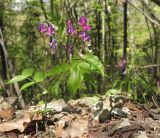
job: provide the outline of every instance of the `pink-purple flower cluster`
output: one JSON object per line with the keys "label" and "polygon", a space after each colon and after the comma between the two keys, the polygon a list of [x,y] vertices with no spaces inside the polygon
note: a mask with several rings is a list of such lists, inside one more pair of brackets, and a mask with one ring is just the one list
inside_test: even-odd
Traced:
{"label": "pink-purple flower cluster", "polygon": [[74,51],[74,47],[72,45],[68,45],[67,48],[68,53],[73,55]]}
{"label": "pink-purple flower cluster", "polygon": [[49,24],[47,25],[43,23],[39,24],[39,28],[38,26],[39,32],[40,32],[45,34],[49,36],[49,37],[53,35],[54,33],[55,35],[55,29],[52,24]]}
{"label": "pink-purple flower cluster", "polygon": [[81,16],[79,19],[79,23],[78,23],[82,28],[83,31],[87,31],[91,29],[91,26],[86,23],[88,23],[88,19],[84,16]]}
{"label": "pink-purple flower cluster", "polygon": [[91,27],[92,26],[88,25],[88,20],[85,16],[81,16],[79,19],[78,24],[81,26],[82,30],[80,33],[80,37],[84,40],[82,41],[87,41],[88,43],[91,39],[91,38],[87,33],[87,31],[91,29]]}
{"label": "pink-purple flower cluster", "polygon": [[57,40],[56,39],[52,39],[52,42],[51,40],[50,45],[51,49],[54,49],[55,50],[58,44]]}
{"label": "pink-purple flower cluster", "polygon": [[86,41],[88,42],[92,39],[91,38],[87,33],[86,31],[82,31],[81,33],[80,31],[80,37],[84,40],[82,41]]}
{"label": "pink-purple flower cluster", "polygon": [[[88,42],[92,39],[91,38],[87,33],[87,30],[88,32],[91,28],[92,27],[88,24],[88,20],[85,16],[81,16],[79,19],[78,23],[82,30],[81,31],[79,35],[82,39],[83,41]],[[77,34],[77,31],[74,27],[71,20],[68,20],[67,25],[68,29],[67,33],[68,31],[68,34],[72,36]]]}
{"label": "pink-purple flower cluster", "polygon": [[74,35],[78,32],[77,31],[74,27],[71,20],[68,20],[67,24],[68,28],[68,31],[67,31],[69,35]]}
{"label": "pink-purple flower cluster", "polygon": [[[77,36],[77,33],[79,37],[85,42],[90,42],[91,38],[89,34],[88,36],[87,30],[88,32],[91,28],[92,27],[88,24],[88,20],[85,16],[81,16],[78,21],[78,25],[79,25],[81,29],[80,28],[80,32],[78,32],[76,28],[73,25],[72,21],[70,20],[67,21],[67,29],[68,27],[67,31],[68,35],[73,36]],[[53,52],[51,53],[55,53],[58,43],[56,38],[55,37],[55,30],[54,26],[50,23],[46,24],[44,23],[40,23],[42,24],[39,24],[38,28],[39,32],[51,38],[49,45],[50,45],[50,50]],[[68,46],[68,52],[72,54],[73,54],[73,46],[69,45],[71,46]]]}
{"label": "pink-purple flower cluster", "polygon": [[118,66],[121,70],[125,70],[126,64],[127,66],[127,61],[124,59],[122,59],[118,65]]}
{"label": "pink-purple flower cluster", "polygon": [[[42,23],[38,25],[40,26],[38,28],[39,32],[40,32],[47,35],[47,36],[52,37],[55,33],[55,29],[53,25],[51,24],[45,25],[47,24]],[[56,39],[55,38],[51,40],[49,46],[50,44],[50,47],[51,51],[55,51],[57,47],[58,43]]]}

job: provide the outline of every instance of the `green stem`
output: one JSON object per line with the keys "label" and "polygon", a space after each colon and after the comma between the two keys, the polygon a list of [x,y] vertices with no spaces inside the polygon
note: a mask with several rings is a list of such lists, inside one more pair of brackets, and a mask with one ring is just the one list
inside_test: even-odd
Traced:
{"label": "green stem", "polygon": [[[45,78],[45,74],[46,66],[46,56],[47,52],[46,54],[47,51],[44,51],[43,55],[44,59],[43,70],[43,78]],[[48,95],[48,91],[45,89],[46,94],[45,97],[45,110],[47,107]],[[45,40],[44,36],[42,36],[43,40],[44,47],[45,49]],[[45,85],[45,80],[44,83]]]}
{"label": "green stem", "polygon": [[26,78],[29,80],[33,82],[35,82],[35,84],[41,88],[44,92],[46,92],[47,97],[46,95],[45,107],[45,111],[47,107],[47,101],[48,93],[47,89],[46,89],[41,85],[39,84],[35,81],[29,78]]}
{"label": "green stem", "polygon": [[33,82],[35,82],[36,85],[38,86],[44,91],[48,92],[43,86],[37,83],[36,81],[29,78],[26,78],[29,80]]}

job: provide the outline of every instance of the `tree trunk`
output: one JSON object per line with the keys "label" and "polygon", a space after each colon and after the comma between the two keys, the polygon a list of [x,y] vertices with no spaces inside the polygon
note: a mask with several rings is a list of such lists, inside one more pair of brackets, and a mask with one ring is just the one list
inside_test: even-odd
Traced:
{"label": "tree trunk", "polygon": [[0,79],[0,84],[5,92],[4,91],[3,95],[8,97],[11,96],[11,91],[8,91],[10,90],[6,88],[4,84],[4,81],[7,80],[7,60],[4,48],[4,46],[1,39],[0,40],[0,54],[1,58],[2,68],[0,68],[1,72],[2,79]]}
{"label": "tree trunk", "polygon": [[[101,14],[102,22],[102,43],[100,49],[100,57],[103,64],[105,65],[105,56],[106,42],[106,28],[105,23],[106,15],[105,17],[106,4],[105,0],[103,0],[102,3],[102,10]],[[105,90],[105,79],[103,76],[101,79],[101,92],[104,92]]]}
{"label": "tree trunk", "polygon": [[121,63],[122,65],[122,74],[121,79],[123,80],[125,77],[126,71],[126,67],[127,53],[127,19],[128,21],[127,16],[127,9],[128,5],[127,0],[125,0],[124,5],[124,35],[123,39],[124,43],[123,50],[123,58],[121,62],[123,63]]}
{"label": "tree trunk", "polygon": [[[7,63],[11,73],[11,77],[15,77],[13,66],[12,65],[10,60],[9,62],[8,55],[7,51],[5,47],[2,33],[1,28],[0,29],[0,38],[1,36],[0,43],[0,47],[2,48],[0,48],[2,51],[1,50],[2,54],[1,56],[4,61],[3,60],[4,68],[3,66],[4,71],[2,72],[5,72],[7,74]],[[14,83],[14,87],[19,101],[20,105],[22,108],[25,107],[25,103],[21,92],[19,87],[18,83]],[[10,92],[7,91],[7,93],[10,97]],[[7,75],[5,75],[3,76],[7,77]]]}
{"label": "tree trunk", "polygon": [[[96,26],[97,32],[96,36],[97,34],[95,46],[95,51],[98,56],[101,57],[100,53],[99,49],[100,51],[101,43],[101,31],[100,33],[101,29],[101,24],[100,11],[96,11]],[[101,76],[99,75],[97,75],[97,77],[98,83],[97,81],[98,89],[97,87],[98,93],[101,93]]]}

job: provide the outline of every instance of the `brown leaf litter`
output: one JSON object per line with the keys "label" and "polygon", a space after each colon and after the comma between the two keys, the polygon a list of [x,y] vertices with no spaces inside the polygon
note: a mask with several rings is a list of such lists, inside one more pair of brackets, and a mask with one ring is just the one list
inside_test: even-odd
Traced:
{"label": "brown leaf litter", "polygon": [[[94,97],[86,97],[82,99],[75,100],[71,100],[67,103],[61,99],[57,100],[55,99],[50,102],[47,107],[49,109],[47,113],[43,112],[45,110],[44,105],[40,106],[31,106],[27,109],[23,110],[16,110],[10,105],[6,108],[0,108],[0,116],[1,120],[0,125],[0,137],[5,138],[61,138],[156,138],[160,137],[160,114],[154,110],[149,109],[144,105],[137,103],[125,97],[119,96],[115,96],[111,97],[100,97],[102,98]],[[1,100],[1,105],[6,105],[5,101]]]}

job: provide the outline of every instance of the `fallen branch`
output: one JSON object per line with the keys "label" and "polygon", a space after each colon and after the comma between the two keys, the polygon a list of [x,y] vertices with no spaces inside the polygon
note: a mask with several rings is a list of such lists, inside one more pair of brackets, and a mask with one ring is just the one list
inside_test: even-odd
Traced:
{"label": "fallen branch", "polygon": [[132,124],[134,125],[126,126],[125,126],[121,128],[117,129],[113,129],[112,131],[112,128],[110,132],[109,130],[109,136],[113,136],[121,133],[124,133],[132,131],[143,131],[144,129],[141,125],[137,124]]}

